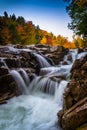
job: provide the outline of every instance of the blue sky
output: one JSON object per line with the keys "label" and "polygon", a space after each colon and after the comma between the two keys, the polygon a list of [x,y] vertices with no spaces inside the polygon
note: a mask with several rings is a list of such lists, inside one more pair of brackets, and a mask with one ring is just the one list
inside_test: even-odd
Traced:
{"label": "blue sky", "polygon": [[72,31],[68,29],[67,24],[68,26],[68,22],[70,22],[70,19],[67,13],[66,14],[65,3],[64,4],[63,0],[0,0],[0,15],[3,15],[3,12],[6,11],[7,11],[9,15],[11,14],[12,16],[13,12],[16,16],[22,16],[24,17],[26,21],[34,21],[32,22],[36,25],[39,25],[41,29],[47,30],[49,32],[53,32],[53,34],[57,36],[57,35],[61,34],[60,35],[67,37],[69,37],[69,41],[70,40],[72,39],[72,35],[73,35]]}

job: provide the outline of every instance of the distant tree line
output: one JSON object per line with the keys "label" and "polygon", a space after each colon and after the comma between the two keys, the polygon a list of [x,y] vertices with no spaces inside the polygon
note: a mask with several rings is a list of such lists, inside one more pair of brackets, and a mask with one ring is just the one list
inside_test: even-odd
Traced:
{"label": "distant tree line", "polygon": [[[13,14],[9,16],[7,12],[5,11],[3,16],[0,16],[0,45],[17,44],[25,45],[36,44],[41,44],[54,45],[52,46],[56,45],[63,46],[69,48],[71,48],[82,47],[83,41],[81,37],[79,37],[79,39],[81,39],[82,40],[78,40],[78,38],[75,38],[74,38],[73,42],[70,42],[67,37],[64,37],[60,35],[56,36],[51,32],[50,33],[45,30],[40,29],[39,26],[35,26],[32,21],[27,21],[21,16],[16,17],[15,14]],[[78,41],[80,41],[81,44],[80,45]]]}

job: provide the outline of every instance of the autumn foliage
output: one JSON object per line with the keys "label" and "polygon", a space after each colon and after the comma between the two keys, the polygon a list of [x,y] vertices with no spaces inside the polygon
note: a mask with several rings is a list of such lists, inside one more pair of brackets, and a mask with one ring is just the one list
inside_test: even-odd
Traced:
{"label": "autumn foliage", "polygon": [[25,19],[21,16],[19,16],[16,18],[15,14],[8,16],[7,11],[6,13],[5,11],[3,16],[0,16],[0,45],[15,44],[27,45],[34,44],[45,44],[55,46],[63,46],[67,48],[75,48],[77,47],[75,43],[74,42],[70,42],[67,37],[64,37],[60,35],[56,36],[51,32],[50,33],[46,31],[39,28],[39,26],[35,26],[32,21],[25,21]]}

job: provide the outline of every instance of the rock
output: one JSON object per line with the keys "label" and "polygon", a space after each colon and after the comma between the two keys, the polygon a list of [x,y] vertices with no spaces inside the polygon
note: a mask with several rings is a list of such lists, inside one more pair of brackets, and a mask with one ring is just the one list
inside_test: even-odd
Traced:
{"label": "rock", "polygon": [[16,96],[20,95],[20,93],[18,87],[13,78],[10,74],[6,74],[8,75],[1,76],[0,79],[0,104],[6,102],[6,100],[14,96]]}
{"label": "rock", "polygon": [[30,60],[30,53],[29,53],[25,51],[21,51],[20,54],[21,56],[29,60]]}
{"label": "rock", "polygon": [[5,75],[9,73],[8,69],[5,67],[1,67],[0,70],[0,76],[1,76]]}
{"label": "rock", "polygon": [[[10,71],[13,70],[20,70],[18,69],[23,68],[27,73],[29,77],[30,83],[38,74],[39,76],[40,68],[41,70],[41,65],[35,56],[35,52],[36,53],[45,58],[49,64],[48,64],[49,66],[54,65],[60,63],[63,58],[64,58],[65,54],[67,54],[69,50],[61,46],[58,46],[54,47],[47,45],[43,45],[40,44],[36,45],[31,45],[27,47],[27,46],[20,45],[8,46],[5,47],[3,46],[0,47],[0,80],[0,103],[5,103],[7,99],[11,98],[11,97],[20,95],[21,93],[18,87],[13,78],[10,74]],[[66,78],[66,75],[62,75],[58,74],[60,75],[55,76],[55,79],[59,81]],[[26,49],[31,49],[28,51],[24,50]],[[51,79],[50,79],[50,80],[54,81]]]}
{"label": "rock", "polygon": [[68,65],[67,61],[63,61],[62,64],[63,65]]}
{"label": "rock", "polygon": [[82,48],[78,48],[78,53],[84,52],[84,49]]}
{"label": "rock", "polygon": [[72,62],[73,60],[71,55],[68,55],[67,58],[68,61]]}
{"label": "rock", "polygon": [[87,60],[82,66],[81,68],[82,70],[86,70],[87,72]]}
{"label": "rock", "polygon": [[17,58],[12,58],[8,59],[9,58],[5,59],[5,63],[7,64],[8,68],[16,68],[21,67],[20,64],[20,60]]}
{"label": "rock", "polygon": [[75,69],[80,70],[83,65],[86,64],[87,64],[86,61],[87,63],[87,53],[85,56],[80,59],[77,59],[73,65],[71,71],[72,74],[73,70],[77,70]]}
{"label": "rock", "polygon": [[75,130],[87,130],[87,123],[86,123],[82,125]]}
{"label": "rock", "polygon": [[63,109],[58,113],[59,119],[59,121],[63,129],[64,130],[74,130],[80,126],[81,125],[87,122],[87,55],[86,55],[80,59],[77,59],[73,65],[71,70],[71,74],[70,81],[68,84],[66,90],[65,88],[64,97]]}
{"label": "rock", "polygon": [[69,109],[63,114],[61,122],[62,122],[61,125],[62,123],[63,130],[75,130],[78,126],[82,125],[82,124],[87,122],[87,97],[81,100],[71,108]]}

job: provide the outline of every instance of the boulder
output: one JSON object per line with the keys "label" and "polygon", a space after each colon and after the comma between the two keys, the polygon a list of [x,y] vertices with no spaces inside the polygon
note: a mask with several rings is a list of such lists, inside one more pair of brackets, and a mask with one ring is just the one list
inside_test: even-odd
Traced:
{"label": "boulder", "polygon": [[81,100],[72,107],[65,112],[64,113],[62,117],[62,121],[61,119],[62,124],[61,122],[63,130],[74,130],[79,126],[87,122],[87,97]]}
{"label": "boulder", "polygon": [[65,90],[64,95],[64,99],[63,108],[58,114],[59,118],[59,122],[63,129],[64,130],[74,130],[80,126],[81,125],[82,125],[87,122],[87,55],[85,55],[85,56],[81,58],[76,60],[72,67],[71,71],[70,82],[68,84],[66,89]]}
{"label": "boulder", "polygon": [[2,66],[0,69],[0,76],[1,76],[5,75],[9,73],[8,69],[6,67]]}
{"label": "boulder", "polygon": [[10,74],[6,74],[6,75],[0,77],[0,104],[4,103],[5,101],[6,103],[6,100],[13,97],[13,96],[17,96],[21,94],[20,93],[18,87],[13,78]]}

